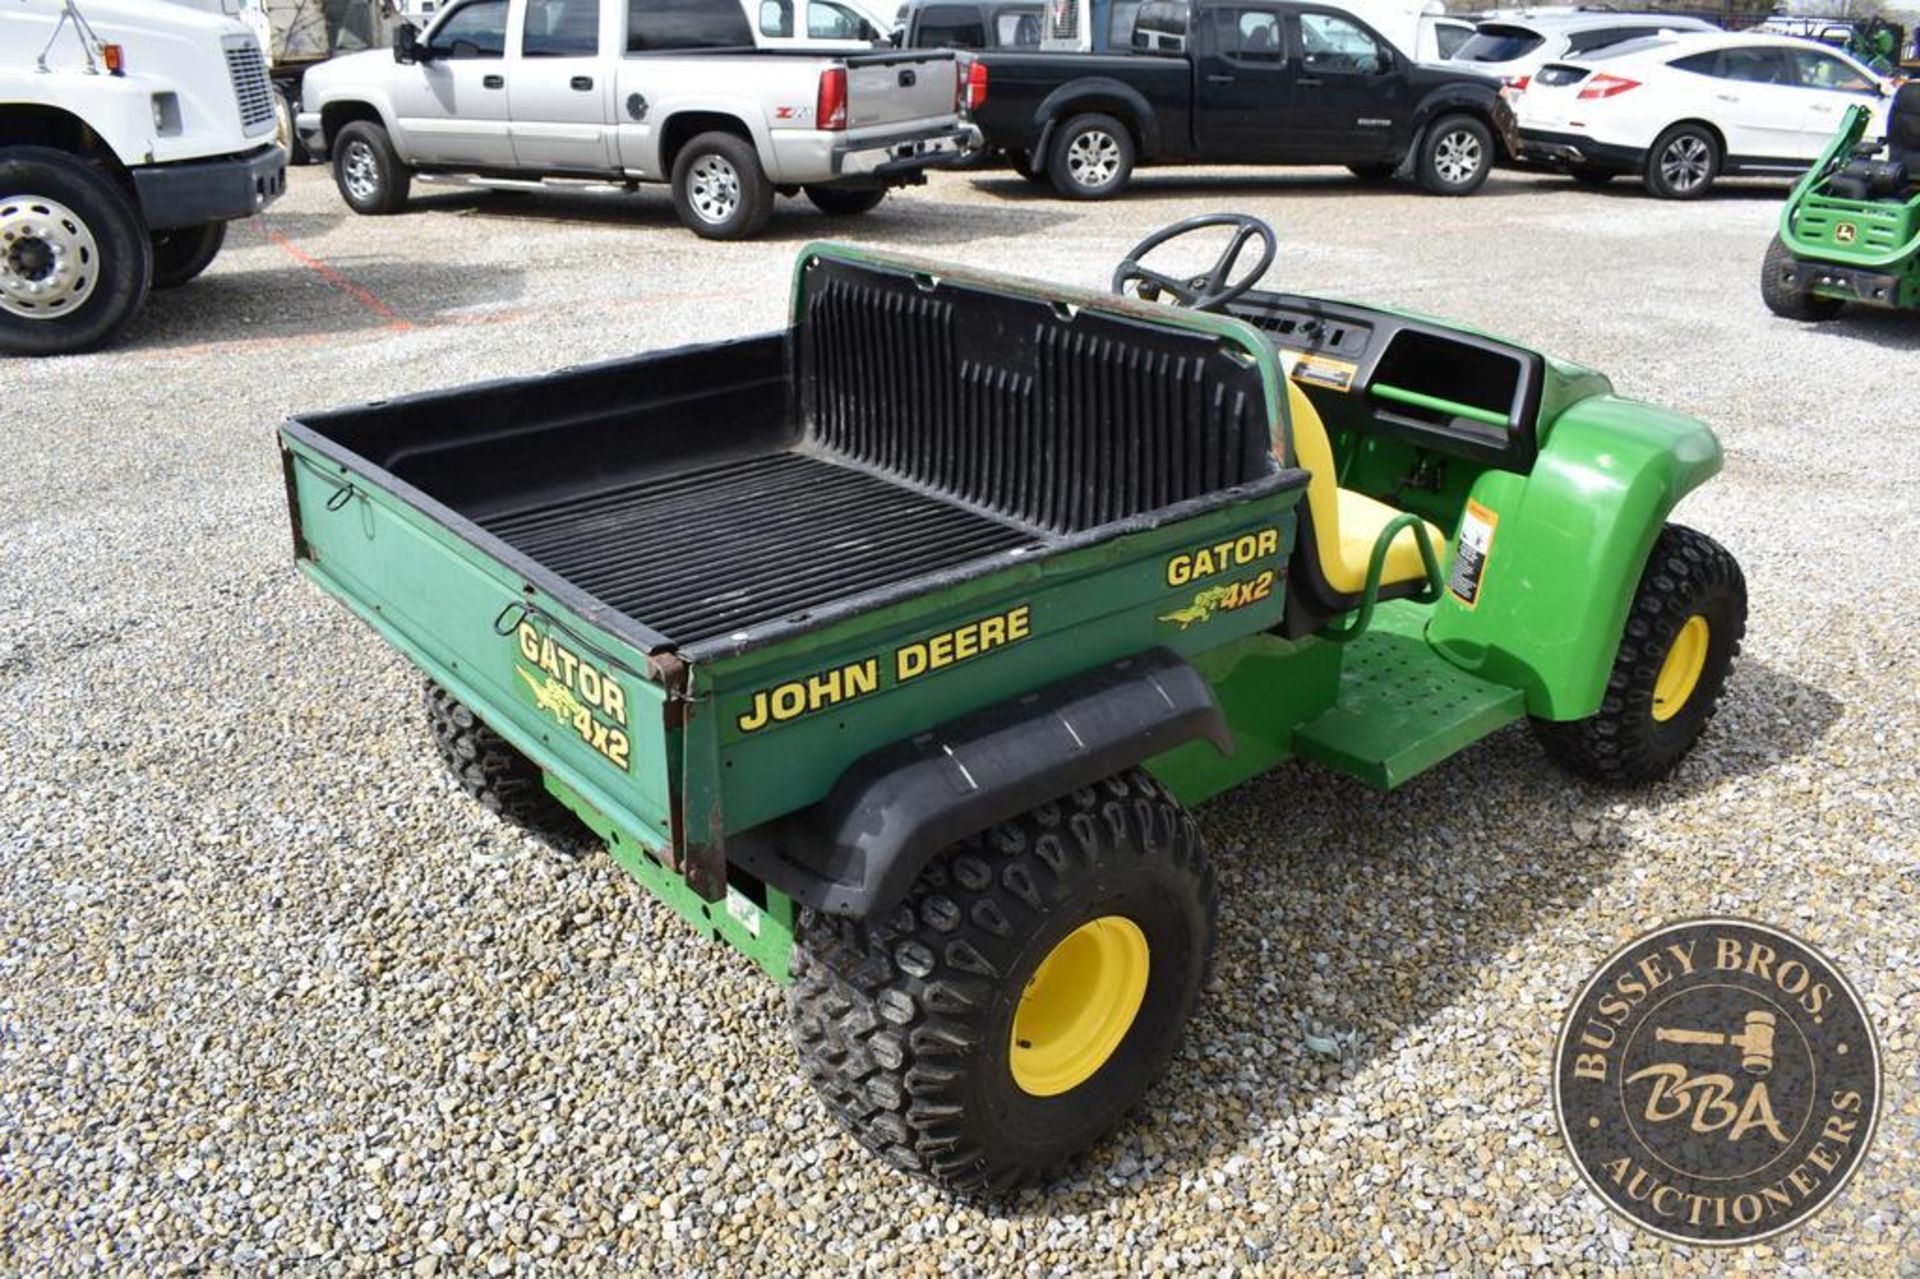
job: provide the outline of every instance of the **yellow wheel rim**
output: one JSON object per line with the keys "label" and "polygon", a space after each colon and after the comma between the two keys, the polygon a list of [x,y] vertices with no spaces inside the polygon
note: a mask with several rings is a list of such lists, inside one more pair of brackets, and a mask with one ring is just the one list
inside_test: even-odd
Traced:
{"label": "yellow wheel rim", "polygon": [[1012,1077],[1022,1090],[1035,1096],[1054,1096],[1070,1091],[1094,1075],[1121,1044],[1139,1011],[1148,983],[1151,956],[1145,934],[1130,918],[1109,914],[1082,925],[1052,948],[1028,981],[1015,1014],[1009,1056]]}
{"label": "yellow wheel rim", "polygon": [[1706,663],[1710,640],[1710,627],[1705,618],[1696,614],[1688,619],[1675,638],[1662,664],[1654,686],[1652,717],[1656,722],[1665,722],[1680,712],[1692,696]]}

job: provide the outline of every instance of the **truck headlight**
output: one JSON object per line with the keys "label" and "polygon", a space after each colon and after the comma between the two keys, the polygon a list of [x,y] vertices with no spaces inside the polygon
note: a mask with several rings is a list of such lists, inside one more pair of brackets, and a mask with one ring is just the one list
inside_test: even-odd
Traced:
{"label": "truck headlight", "polygon": [[178,95],[173,92],[160,92],[152,95],[152,110],[154,125],[158,134],[165,136],[179,134],[182,130],[182,118]]}

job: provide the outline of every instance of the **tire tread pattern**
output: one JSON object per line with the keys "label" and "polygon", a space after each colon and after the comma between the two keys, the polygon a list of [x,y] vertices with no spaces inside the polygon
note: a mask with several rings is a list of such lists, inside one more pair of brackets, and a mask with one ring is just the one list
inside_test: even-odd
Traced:
{"label": "tire tread pattern", "polygon": [[545,787],[542,770],[475,715],[471,709],[430,679],[426,684],[424,699],[429,728],[442,758],[462,788],[492,812],[539,835],[555,838],[579,836],[585,829],[577,817]]}
{"label": "tire tread pattern", "polygon": [[[1631,785],[1656,780],[1677,766],[1712,716],[1732,674],[1744,635],[1747,599],[1744,576],[1735,558],[1714,540],[1685,526],[1668,524],[1657,539],[1631,605],[1600,709],[1585,719],[1563,722],[1533,720],[1534,731],[1549,755],[1571,772],[1600,781]],[[1675,636],[1690,616],[1717,601],[1727,609],[1733,633],[1713,636],[1706,666],[1681,716],[1663,726],[1651,717],[1652,693],[1662,664]],[[1727,627],[1727,617],[1715,629]]]}
{"label": "tire tread pattern", "polygon": [[[1218,884],[1192,818],[1146,773],[1133,769],[998,825],[935,856],[903,904],[878,921],[858,921],[804,910],[794,947],[793,1033],[802,1068],[831,1113],[859,1142],[890,1165],[954,1191],[999,1194],[1055,1176],[1073,1155],[1041,1165],[1002,1162],[969,1138],[964,1116],[963,1070],[980,1049],[993,997],[1019,942],[1079,877],[1127,857],[1163,857],[1178,865],[1201,894],[1210,938],[1218,912]],[[1152,1077],[1163,1072],[1179,1036],[1168,1034]]]}

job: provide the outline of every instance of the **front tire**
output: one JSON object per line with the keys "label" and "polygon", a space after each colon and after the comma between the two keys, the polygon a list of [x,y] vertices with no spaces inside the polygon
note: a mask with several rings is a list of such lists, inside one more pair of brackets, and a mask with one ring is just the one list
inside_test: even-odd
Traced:
{"label": "front tire", "polygon": [[337,187],[345,202],[358,214],[383,217],[403,210],[410,194],[411,171],[400,159],[385,128],[374,121],[356,120],[342,127],[332,142],[332,169]]}
{"label": "front tire", "polygon": [[1761,292],[1764,303],[1774,315],[1802,322],[1816,322],[1830,319],[1839,314],[1844,304],[1841,300],[1814,294],[1805,281],[1804,269],[1777,233],[1766,250],[1761,273]]}
{"label": "front tire", "polygon": [[1550,756],[1571,772],[1593,780],[1630,785],[1653,781],[1671,772],[1694,745],[1717,709],[1740,649],[1747,617],[1747,596],[1743,573],[1732,555],[1712,539],[1681,525],[1665,525],[1650,555],[1632,603],[1600,709],[1585,719],[1567,722],[1532,721],[1537,735]]}
{"label": "front tire", "polygon": [[1495,145],[1491,130],[1484,122],[1472,116],[1458,114],[1443,117],[1428,128],[1422,139],[1417,171],[1421,187],[1433,195],[1464,196],[1477,191],[1491,172],[1495,157]]}
{"label": "front tire", "polygon": [[223,246],[227,229],[226,222],[213,222],[199,226],[151,233],[153,258],[152,285],[153,289],[169,289],[184,285],[206,270],[215,259]]}
{"label": "front tire", "polygon": [[1130,132],[1120,121],[1108,115],[1088,114],[1070,119],[1053,142],[1047,170],[1056,192],[1068,198],[1091,200],[1109,198],[1126,188],[1135,164],[1135,147]]}
{"label": "front tire", "polygon": [[152,282],[153,259],[150,239],[130,199],[106,174],[77,157],[52,148],[23,146],[0,148],[0,353],[34,356],[78,353],[102,346],[117,336],[145,302]]}
{"label": "front tire", "polygon": [[886,188],[852,189],[815,185],[809,185],[803,188],[807,199],[822,213],[829,216],[856,216],[869,212],[883,202],[887,194]]}
{"label": "front tire", "polygon": [[796,938],[791,1012],[800,1063],[829,1110],[860,1142],[891,1164],[950,1190],[998,1193],[1048,1178],[1117,1123],[1167,1067],[1209,969],[1219,891],[1192,819],[1143,771],[1114,776],[993,828],[934,857],[901,905],[880,919],[861,922],[806,911]]}
{"label": "front tire", "polygon": [[542,769],[476,716],[471,709],[430,679],[424,689],[424,703],[429,730],[440,756],[461,787],[487,809],[537,835],[550,839],[571,840],[586,834],[586,827],[545,786]]}
{"label": "front tire", "polygon": [[1644,179],[1647,190],[1658,197],[1668,199],[1695,199],[1707,194],[1719,171],[1721,156],[1718,139],[1701,125],[1683,124],[1669,129],[1658,138],[1648,154]]}
{"label": "front tire", "polygon": [[672,199],[681,223],[702,237],[717,240],[744,240],[758,233],[770,218],[775,193],[750,142],[732,133],[710,132],[696,136],[682,148],[672,168]]}

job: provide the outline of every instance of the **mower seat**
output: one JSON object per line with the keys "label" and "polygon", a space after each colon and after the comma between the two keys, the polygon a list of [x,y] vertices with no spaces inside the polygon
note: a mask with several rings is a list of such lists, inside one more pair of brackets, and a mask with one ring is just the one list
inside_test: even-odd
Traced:
{"label": "mower seat", "polygon": [[1899,87],[1889,111],[1886,134],[1888,163],[1904,166],[1910,179],[1920,180],[1920,81],[1911,81]]}
{"label": "mower seat", "polygon": [[[1296,465],[1310,473],[1306,502],[1319,574],[1331,591],[1348,598],[1363,594],[1369,565],[1375,544],[1387,523],[1405,513],[1362,493],[1338,487],[1333,451],[1324,424],[1305,393],[1289,379],[1286,384]],[[1408,527],[1395,536],[1386,556],[1379,585],[1383,595],[1392,587],[1424,582],[1425,568],[1414,528]],[[1437,563],[1445,564],[1446,536],[1437,526],[1422,520],[1418,531],[1429,539]]]}

